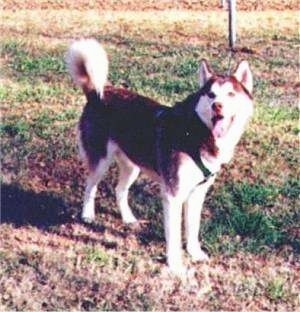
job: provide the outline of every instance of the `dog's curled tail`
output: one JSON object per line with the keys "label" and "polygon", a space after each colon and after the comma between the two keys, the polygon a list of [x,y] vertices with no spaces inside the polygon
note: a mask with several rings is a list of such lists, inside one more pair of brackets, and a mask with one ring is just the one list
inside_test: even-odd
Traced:
{"label": "dog's curled tail", "polygon": [[107,55],[105,51],[101,45],[94,39],[82,39],[72,43],[69,48],[66,57],[66,62],[71,76],[76,84],[80,86],[84,92],[87,97],[92,92],[96,92],[102,99],[104,92],[104,87],[107,80],[108,72],[108,60]]}

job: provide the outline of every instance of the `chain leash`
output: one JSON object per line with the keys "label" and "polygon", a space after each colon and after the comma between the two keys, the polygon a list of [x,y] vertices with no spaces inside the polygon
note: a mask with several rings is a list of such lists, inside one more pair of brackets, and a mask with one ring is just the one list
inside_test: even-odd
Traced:
{"label": "chain leash", "polygon": [[227,72],[227,76],[230,76],[231,72],[232,61],[234,56],[234,52],[233,49],[230,49],[228,56],[228,61]]}

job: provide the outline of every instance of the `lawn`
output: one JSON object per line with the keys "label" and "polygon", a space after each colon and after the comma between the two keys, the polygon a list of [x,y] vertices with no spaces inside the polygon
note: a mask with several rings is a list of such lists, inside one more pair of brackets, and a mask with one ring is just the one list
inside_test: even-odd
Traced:
{"label": "lawn", "polygon": [[3,10],[1,14],[1,76],[0,97],[2,105],[1,140],[2,173],[1,178],[0,271],[0,310],[249,310],[296,311],[300,306],[299,254],[300,250],[299,213],[299,111],[297,106],[299,99],[299,50],[298,17],[296,11],[240,11],[238,17],[238,43],[232,64],[244,58],[249,61],[254,74],[255,115],[237,148],[234,160],[222,170],[206,199],[200,236],[204,248],[210,256],[209,263],[194,263],[185,255],[185,263],[196,272],[187,283],[169,275],[166,269],[161,203],[157,194],[158,186],[143,174],[131,189],[130,200],[134,212],[143,222],[133,227],[123,225],[113,197],[118,168],[112,166],[105,180],[100,183],[96,201],[97,213],[96,222],[90,226],[82,224],[79,218],[83,195],[85,170],[78,158],[75,137],[75,128],[85,100],[81,91],[74,86],[66,70],[64,56],[69,43],[74,39],[82,37],[94,37],[103,43],[109,55],[110,69],[109,79],[114,85],[123,86],[155,99],[166,105],[172,105],[197,89],[197,72],[200,60],[206,57],[217,71],[224,72],[228,71],[227,28],[227,13],[223,11],[116,11],[49,9]]}

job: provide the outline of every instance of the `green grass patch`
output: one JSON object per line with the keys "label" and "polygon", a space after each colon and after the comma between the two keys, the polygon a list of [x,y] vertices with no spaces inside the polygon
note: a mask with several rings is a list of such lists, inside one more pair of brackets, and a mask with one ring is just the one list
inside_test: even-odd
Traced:
{"label": "green grass patch", "polygon": [[0,134],[5,135],[9,137],[19,137],[24,139],[28,139],[33,136],[36,136],[45,139],[49,138],[67,130],[76,123],[79,116],[79,112],[75,108],[71,108],[65,110],[60,113],[57,113],[49,109],[44,109],[37,115],[32,118],[32,120],[28,120],[23,117],[11,116],[5,119],[0,126]]}
{"label": "green grass patch", "polygon": [[264,105],[259,105],[256,107],[255,120],[262,122],[266,125],[271,125],[269,126],[275,125],[282,124],[293,121],[293,122],[297,122],[299,118],[299,110],[296,106],[292,107],[280,106],[273,106],[266,104],[262,104]]}
{"label": "green grass patch", "polygon": [[86,260],[90,263],[94,263],[101,267],[103,267],[107,266],[110,262],[110,256],[104,251],[98,248],[94,247],[92,248],[87,248],[86,253]]}
{"label": "green grass patch", "polygon": [[290,244],[293,248],[298,249],[299,242],[294,237],[290,237],[287,230],[291,227],[296,226],[297,220],[295,217],[295,212],[287,209],[284,218],[277,214],[269,212],[279,206],[281,196],[288,193],[294,198],[299,193],[299,189],[295,190],[293,186],[296,181],[292,180],[280,188],[273,185],[251,185],[246,183],[232,184],[228,184],[216,193],[210,204],[214,212],[213,218],[205,223],[203,229],[204,240],[212,253],[224,252],[233,253],[241,248],[248,251],[254,252],[258,252],[279,246],[283,244]]}
{"label": "green grass patch", "polygon": [[110,65],[110,70],[109,79],[115,85],[121,85],[125,83],[132,89],[148,96],[153,97],[165,104],[169,104],[173,105],[176,101],[183,99],[186,95],[197,90],[198,86],[197,76],[197,71],[199,67],[199,60],[190,57],[195,53],[178,49],[176,52],[168,51],[167,55],[161,51],[157,51],[158,47],[154,46],[151,54],[141,57],[135,54],[131,51],[127,51],[111,50],[112,58]]}
{"label": "green grass patch", "polygon": [[41,79],[48,81],[52,78],[57,81],[57,77],[62,75],[66,73],[66,67],[63,55],[64,51],[58,52],[50,52],[48,53],[43,50],[37,54],[35,51],[31,51],[29,46],[23,42],[19,41],[9,40],[4,43],[1,50],[1,54],[6,60],[4,69],[9,72],[10,70],[14,72],[9,74],[17,77],[17,80],[22,81],[28,81],[29,77],[31,77],[31,81],[37,81]]}
{"label": "green grass patch", "polygon": [[270,299],[276,301],[278,301],[284,299],[285,295],[286,295],[284,287],[285,282],[286,281],[281,278],[276,278],[274,279],[268,283],[267,288],[267,293]]}
{"label": "green grass patch", "polygon": [[32,125],[34,133],[39,137],[45,139],[50,138],[53,134],[58,132],[62,132],[67,129],[69,129],[70,125],[74,125],[76,122],[79,114],[75,109],[71,109],[64,111],[60,113],[55,113],[49,109],[45,109],[35,118],[33,120]]}
{"label": "green grass patch", "polygon": [[3,42],[2,41],[1,52],[1,56],[5,56],[6,55],[10,57],[21,57],[25,55],[24,47],[24,43],[18,40],[7,40]]}
{"label": "green grass patch", "polygon": [[228,211],[237,207],[241,210],[245,210],[251,208],[259,206],[266,207],[274,205],[274,203],[278,194],[278,189],[274,186],[270,185],[266,186],[258,184],[251,184],[244,182],[246,183],[228,184],[216,194],[215,202],[215,207],[223,210],[227,209]]}
{"label": "green grass patch", "polygon": [[281,192],[282,195],[290,199],[295,200],[299,200],[300,198],[300,179],[296,178],[291,178],[286,181],[282,187]]}
{"label": "green grass patch", "polygon": [[47,73],[52,72],[58,75],[66,72],[66,67],[63,58],[50,55],[47,55],[39,57],[32,57],[26,54],[21,57],[16,59],[11,65],[13,69],[25,75],[44,75]]}
{"label": "green grass patch", "polygon": [[[51,84],[47,84],[40,81],[33,83],[27,80],[19,84],[18,87],[14,86],[3,86],[0,92],[0,97],[6,105],[10,105],[10,107],[20,107],[20,104],[29,103],[43,103],[44,105],[48,105],[54,101],[61,102],[66,91],[65,89],[60,86]],[[72,89],[69,91],[72,92]]]}
{"label": "green grass patch", "polygon": [[0,88],[0,100],[3,101],[8,97],[9,91],[6,87],[1,85]]}
{"label": "green grass patch", "polygon": [[9,121],[0,125],[0,132],[1,136],[3,135],[7,135],[10,137],[19,137],[22,141],[27,140],[30,138],[30,124],[24,120],[19,120],[15,121]]}
{"label": "green grass patch", "polygon": [[[130,203],[131,201],[132,203],[133,210],[139,219],[140,218],[148,220],[153,221],[153,224],[148,228],[146,232],[143,232],[140,238],[142,242],[147,244],[154,240],[155,241],[163,241],[165,237],[164,235],[163,218],[163,211],[162,207],[161,198],[156,192],[152,190],[151,192],[147,191],[147,181],[141,181],[140,183],[136,183],[131,189]],[[144,208],[147,207],[147,209]]]}

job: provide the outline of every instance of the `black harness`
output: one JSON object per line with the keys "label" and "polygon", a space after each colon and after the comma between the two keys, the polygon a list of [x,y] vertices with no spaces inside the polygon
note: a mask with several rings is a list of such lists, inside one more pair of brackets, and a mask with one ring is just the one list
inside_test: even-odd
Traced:
{"label": "black harness", "polygon": [[[156,142],[157,142],[156,147],[157,151],[156,153],[158,157],[161,153],[160,148],[161,148],[160,144],[162,141],[163,131],[163,127],[164,121],[170,111],[170,108],[166,107],[167,108],[162,108],[157,111],[155,115],[156,123],[156,132],[157,138]],[[195,187],[196,189],[196,187],[205,183],[211,178],[215,176],[216,173],[211,172],[204,164],[199,153],[198,149],[191,148],[193,149],[188,149],[186,150],[187,154],[191,156],[195,163],[202,172],[204,177],[203,181],[199,182]],[[187,128],[182,135],[182,140],[184,140],[188,141],[190,136],[190,132]],[[193,122],[192,118],[196,118],[194,115],[191,119],[191,123]],[[180,123],[178,125],[180,128]],[[190,126],[189,124],[186,126]]]}
{"label": "black harness", "polygon": [[215,176],[216,174],[217,173],[212,173],[203,163],[201,158],[199,155],[199,161],[197,162],[195,162],[198,167],[202,172],[204,176],[204,180],[197,184],[197,186],[205,183],[211,178]]}

